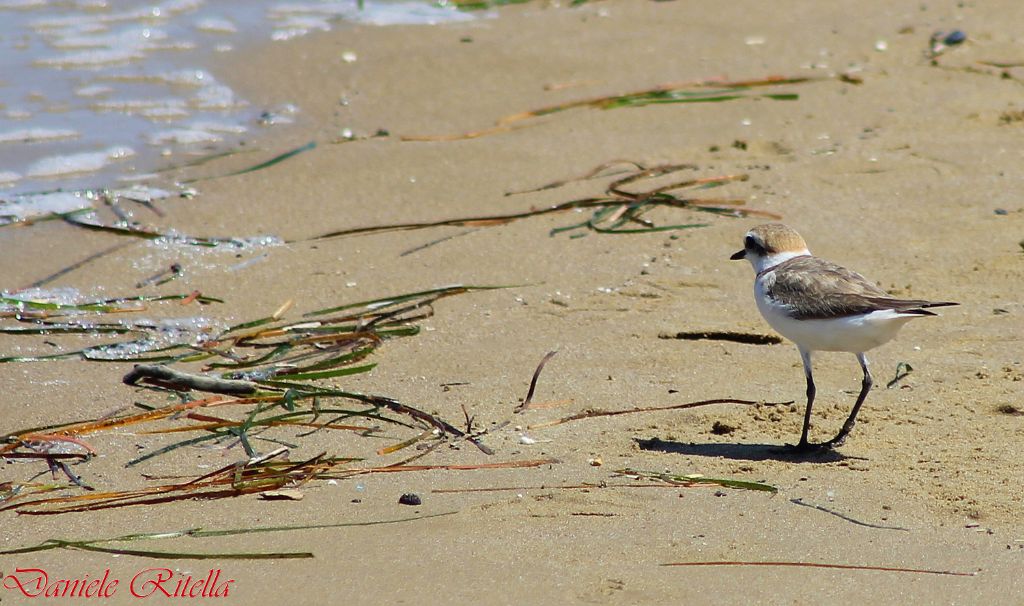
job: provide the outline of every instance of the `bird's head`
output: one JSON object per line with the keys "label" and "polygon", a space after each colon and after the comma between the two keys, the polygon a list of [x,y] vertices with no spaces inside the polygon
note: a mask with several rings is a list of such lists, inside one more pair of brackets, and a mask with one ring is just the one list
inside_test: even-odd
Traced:
{"label": "bird's head", "polygon": [[747,259],[751,264],[755,273],[759,273],[791,258],[810,254],[806,244],[802,237],[793,229],[781,223],[772,223],[757,226],[748,231],[744,239],[744,248],[730,256],[730,260]]}

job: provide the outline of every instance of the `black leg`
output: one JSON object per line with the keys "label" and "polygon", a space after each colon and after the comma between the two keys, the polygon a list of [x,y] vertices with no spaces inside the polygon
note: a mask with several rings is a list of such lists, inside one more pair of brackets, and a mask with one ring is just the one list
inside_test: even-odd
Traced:
{"label": "black leg", "polygon": [[808,442],[812,408],[816,392],[813,379],[811,355],[810,351],[800,349],[800,352],[804,367],[806,382],[806,396],[807,400],[802,431],[800,441],[796,447],[799,450],[804,450],[813,446]]}
{"label": "black leg", "polygon": [[871,375],[868,368],[868,361],[864,353],[857,353],[857,358],[863,371],[862,389],[848,418],[837,435],[826,444],[830,446],[841,446],[845,440],[855,426],[855,419],[871,388],[873,383]]}

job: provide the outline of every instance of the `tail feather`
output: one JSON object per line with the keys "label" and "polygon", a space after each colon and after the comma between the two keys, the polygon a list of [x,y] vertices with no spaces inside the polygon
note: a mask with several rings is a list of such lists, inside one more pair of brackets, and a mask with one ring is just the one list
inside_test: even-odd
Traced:
{"label": "tail feather", "polygon": [[870,298],[872,302],[887,309],[891,309],[899,313],[927,316],[933,316],[938,315],[926,309],[929,308],[960,305],[956,302],[941,302],[922,300],[913,300],[877,297]]}
{"label": "tail feather", "polygon": [[926,309],[918,308],[914,308],[912,309],[900,309],[894,310],[899,314],[911,316],[915,315],[918,316],[937,316],[939,315]]}

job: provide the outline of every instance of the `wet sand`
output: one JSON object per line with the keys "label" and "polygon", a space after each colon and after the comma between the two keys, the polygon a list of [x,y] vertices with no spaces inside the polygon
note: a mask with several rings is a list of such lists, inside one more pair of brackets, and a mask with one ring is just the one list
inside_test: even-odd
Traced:
{"label": "wet sand", "polygon": [[[532,4],[502,10],[500,18],[432,27],[354,28],[257,49],[217,74],[257,104],[295,103],[304,111],[297,127],[252,144],[262,159],[313,140],[318,147],[264,170],[201,182],[196,200],[166,203],[164,224],[194,235],[277,235],[293,243],[267,250],[263,261],[229,272],[234,256],[205,256],[162,292],[198,289],[229,302],[203,311],[229,323],[269,314],[290,298],[298,311],[458,283],[517,286],[442,299],[420,335],[384,344],[372,373],[331,381],[343,388],[386,395],[460,423],[465,409],[479,426],[512,421],[486,437],[491,457],[466,443],[433,451],[422,463],[456,466],[551,457],[559,462],[535,468],[383,474],[306,485],[300,502],[265,502],[255,496],[45,517],[5,515],[4,545],[175,529],[365,522],[454,513],[396,524],[169,542],[146,547],[203,551],[312,551],[315,560],[165,561],[58,551],[0,558],[0,568],[35,567],[66,576],[111,572],[124,582],[149,565],[232,578],[231,598],[252,603],[694,603],[1007,603],[1024,599],[1020,570],[1024,549],[1019,451],[1024,418],[1004,411],[1024,405],[1022,352],[1024,204],[1020,202],[1021,73],[978,63],[1024,61],[1012,2],[991,8],[875,2],[824,7],[782,3],[768,14],[756,4],[635,2],[596,2],[569,9]],[[646,234],[548,235],[588,215],[557,214],[491,227],[451,227],[311,241],[325,231],[378,224],[517,212],[602,193],[609,177],[508,197],[622,158],[647,164],[695,163],[695,177],[746,173],[750,179],[698,195],[745,198],[748,207],[776,213],[803,234],[814,253],[860,271],[894,294],[962,303],[906,326],[897,340],[869,353],[877,382],[846,445],[830,455],[797,459],[776,449],[798,438],[803,412],[803,376],[794,346],[660,338],[687,330],[772,334],[753,306],[749,265],[727,261],[749,227],[764,220],[660,208],[649,217],[659,224],[706,222],[707,228]],[[130,365],[63,362],[0,366],[7,430],[101,415],[150,396],[119,383]],[[799,93],[793,102],[766,99],[561,112],[514,131],[458,141],[406,142],[400,137],[480,130],[515,112],[685,80],[853,75],[765,90]],[[19,230],[5,234],[4,284],[25,285],[115,241],[53,223],[43,239]],[[816,359],[815,438],[832,436],[846,415],[861,381],[853,355],[824,353]],[[127,294],[143,276],[139,256],[171,261],[140,242],[64,277],[58,284]],[[138,471],[122,469],[134,444],[157,445],[160,439],[121,431],[93,439],[104,456],[77,469],[104,489],[139,482]],[[766,482],[779,488],[776,494],[714,487],[620,488],[614,470],[629,468]],[[663,406],[721,397],[794,405],[725,405],[582,420],[534,430],[525,428],[587,410]],[[154,462],[145,472],[192,474],[245,457],[235,450],[181,452]],[[340,433],[303,442],[291,457],[365,452],[367,439]],[[670,562],[813,562],[910,569],[903,572],[781,566],[673,567]],[[968,32],[969,41],[931,64],[925,56],[931,32],[954,27]],[[555,405],[512,415],[544,353],[558,349],[540,377],[535,400]],[[253,163],[251,154],[192,169],[187,175],[222,174]],[[390,136],[335,144],[345,128],[362,137],[384,128]],[[898,362],[910,363],[914,372],[888,390]],[[397,504],[406,491],[423,497],[420,507]],[[22,465],[6,464],[6,479],[25,479]],[[399,453],[366,461],[374,466],[402,459]],[[27,343],[4,336],[4,352]]]}

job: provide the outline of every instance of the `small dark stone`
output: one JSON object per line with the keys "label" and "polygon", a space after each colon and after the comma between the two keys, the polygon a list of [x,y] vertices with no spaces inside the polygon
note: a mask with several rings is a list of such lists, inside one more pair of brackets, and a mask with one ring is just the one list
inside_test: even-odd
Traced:
{"label": "small dark stone", "polygon": [[715,421],[711,429],[711,432],[716,435],[726,435],[732,433],[736,431],[736,427],[719,421]]}
{"label": "small dark stone", "polygon": [[947,46],[952,46],[960,44],[966,41],[967,37],[966,33],[960,30],[951,30],[941,42]]}
{"label": "small dark stone", "polygon": [[1007,210],[1002,208],[998,208],[993,211],[997,215],[1004,216],[1009,214]]}
{"label": "small dark stone", "polygon": [[403,493],[399,499],[399,503],[404,505],[408,505],[415,506],[421,505],[422,501],[418,495],[414,493]]}

